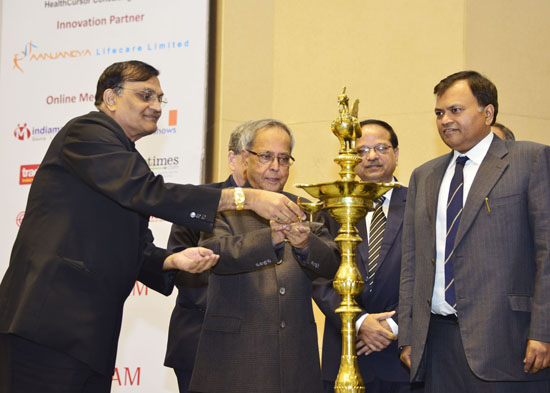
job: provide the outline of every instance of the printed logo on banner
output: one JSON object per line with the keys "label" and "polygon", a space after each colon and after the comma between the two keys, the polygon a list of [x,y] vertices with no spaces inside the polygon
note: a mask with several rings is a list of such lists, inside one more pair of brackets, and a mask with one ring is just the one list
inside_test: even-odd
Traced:
{"label": "printed logo on banner", "polygon": [[19,183],[20,185],[24,185],[31,184],[33,180],[37,170],[38,169],[40,164],[36,164],[32,165],[21,165],[20,168],[20,179]]}
{"label": "printed logo on banner", "polygon": [[114,385],[118,384],[118,386],[140,386],[141,372],[141,366],[134,369],[127,367],[115,367],[115,370],[112,379]]}
{"label": "printed logo on banner", "polygon": [[41,63],[47,61],[53,61],[65,59],[78,58],[86,56],[92,56],[92,53],[90,49],[74,49],[76,48],[45,51],[41,51],[39,47],[31,41],[24,44],[23,50],[16,52],[13,57],[13,68],[24,74],[24,69],[28,63]]}
{"label": "printed logo on banner", "polygon": [[30,139],[31,135],[31,132],[27,126],[27,123],[24,123],[22,127],[19,123],[17,126],[14,131],[14,137],[19,140],[21,140]]}
{"label": "printed logo on banner", "polygon": [[25,214],[25,211],[21,211],[23,212],[18,213],[16,217],[16,224],[19,228],[20,226],[22,221]]}
{"label": "printed logo on banner", "polygon": [[[31,41],[24,44],[23,49],[15,52],[13,56],[13,69],[23,73],[28,65],[32,63],[40,64],[46,62],[75,59],[86,57],[113,55],[137,53],[157,52],[175,49],[182,49],[190,46],[190,41],[175,41],[169,39],[165,41],[150,42],[120,46],[110,43],[104,47],[97,47],[93,53],[91,48],[57,48],[53,49],[43,48]],[[69,27],[73,25],[70,22]]]}
{"label": "printed logo on banner", "polygon": [[145,284],[139,283],[141,282],[136,281],[131,294],[133,296],[148,296],[148,288]]}
{"label": "printed logo on banner", "polygon": [[170,110],[168,113],[168,127],[161,128],[157,129],[157,131],[152,135],[157,135],[176,134],[177,132],[178,111],[176,110]]}
{"label": "printed logo on banner", "polygon": [[14,137],[18,140],[22,141],[29,140],[36,141],[40,141],[51,140],[60,129],[60,127],[51,127],[47,126],[37,127],[28,126],[27,123],[22,124],[24,125],[18,124],[13,133]]}
{"label": "printed logo on banner", "polygon": [[159,174],[166,178],[168,178],[173,175],[177,175],[179,168],[180,160],[179,156],[165,157],[150,156],[146,160],[150,168],[155,174]]}

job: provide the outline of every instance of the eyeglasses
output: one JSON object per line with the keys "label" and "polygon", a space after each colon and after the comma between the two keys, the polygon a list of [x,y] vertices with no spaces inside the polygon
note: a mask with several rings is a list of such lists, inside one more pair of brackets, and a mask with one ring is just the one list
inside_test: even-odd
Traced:
{"label": "eyeglasses", "polygon": [[260,163],[265,164],[271,164],[277,157],[278,164],[282,167],[288,167],[292,165],[295,160],[291,155],[286,154],[276,155],[270,152],[263,152],[259,153],[246,149],[246,151],[256,156],[260,162]]}
{"label": "eyeglasses", "polygon": [[372,151],[373,151],[378,154],[385,154],[393,147],[381,144],[380,144],[370,148],[372,147],[364,147],[357,149],[357,154],[362,157],[367,155]]}
{"label": "eyeglasses", "polygon": [[112,89],[117,90],[129,90],[135,92],[137,97],[143,101],[153,105],[156,102],[160,103],[161,107],[168,103],[165,97],[164,94],[157,95],[152,89],[146,88],[142,90],[128,88],[119,86],[116,86]]}

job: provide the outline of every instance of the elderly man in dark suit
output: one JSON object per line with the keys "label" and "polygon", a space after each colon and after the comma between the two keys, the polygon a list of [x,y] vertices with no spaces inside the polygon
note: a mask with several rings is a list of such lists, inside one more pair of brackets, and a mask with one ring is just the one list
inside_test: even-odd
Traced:
{"label": "elderly man in dark suit", "polygon": [[[318,393],[322,391],[316,327],[311,303],[312,278],[321,275],[332,278],[338,268],[339,253],[327,230],[319,223],[300,223],[293,225],[282,225],[275,220],[270,222],[253,213],[238,212],[234,214],[221,213],[218,217],[213,234],[202,234],[200,244],[220,254],[220,259],[209,279],[207,308],[192,377],[190,390],[198,392],[251,393]],[[288,127],[279,121],[266,119],[251,123],[243,135],[243,157],[250,186],[266,190],[281,192],[288,178],[292,158],[293,137]],[[295,200],[295,196],[285,193],[290,198]]]}
{"label": "elderly man in dark suit", "polygon": [[435,112],[439,135],[452,151],[417,168],[411,176],[403,229],[403,256],[400,289],[400,328],[399,343],[403,348],[400,358],[411,367],[411,375],[414,380],[426,379],[426,392],[546,392],[550,391],[550,276],[550,147],[528,142],[504,142],[490,131],[498,113],[497,90],[493,83],[477,72],[465,71],[447,76],[435,88],[436,101]]}
{"label": "elderly man in dark suit", "polygon": [[265,218],[278,218],[283,222],[297,221],[302,211],[284,195],[249,189],[218,189],[164,183],[162,176],[155,176],[134,146],[137,140],[156,131],[164,96],[156,69],[140,61],[128,61],[110,65],[100,77],[97,86],[95,103],[98,110],[71,120],[54,138],[37,172],[30,190],[25,215],[12,251],[9,266],[0,286],[0,389],[3,393],[106,392],[110,390],[124,303],[137,279],[154,289],[164,292],[171,276],[162,269],[184,269],[200,272],[218,259],[208,250],[193,249],[174,254],[154,246],[148,224],[150,215],[211,232],[217,211],[251,208]]}
{"label": "elderly man in dark suit", "polygon": [[[388,191],[374,212],[369,212],[365,219],[358,224],[358,229],[363,241],[359,245],[357,251],[357,264],[365,283],[362,291],[356,300],[363,311],[357,320],[358,342],[358,364],[367,392],[411,392],[408,370],[401,364],[396,341],[398,330],[398,315],[397,311],[401,257],[401,240],[402,226],[407,190],[405,186]],[[397,135],[389,124],[380,120],[365,120],[361,122],[362,136],[356,141],[357,151],[363,161],[354,168],[362,181],[386,183],[395,181],[393,175],[397,165],[399,152]],[[341,298],[333,288],[331,281],[320,279],[315,281],[314,300],[326,316],[323,340],[322,368],[325,393],[332,393],[340,364],[342,340],[341,333],[341,319],[334,311],[340,305]]]}
{"label": "elderly man in dark suit", "polygon": [[[207,303],[207,289],[210,272],[208,271],[198,274],[182,271],[177,273],[175,284],[178,289],[178,294],[175,306],[170,321],[166,356],[164,365],[173,368],[177,377],[180,393],[188,393],[197,348]],[[246,180],[246,173],[241,154],[242,147],[241,138],[243,130],[248,126],[249,121],[236,127],[231,133],[228,148],[228,164],[232,174],[223,182],[207,184],[209,187],[218,188],[239,187],[244,185]],[[200,231],[179,225],[173,223],[168,241],[168,251],[178,252],[187,248],[197,246],[200,236]]]}

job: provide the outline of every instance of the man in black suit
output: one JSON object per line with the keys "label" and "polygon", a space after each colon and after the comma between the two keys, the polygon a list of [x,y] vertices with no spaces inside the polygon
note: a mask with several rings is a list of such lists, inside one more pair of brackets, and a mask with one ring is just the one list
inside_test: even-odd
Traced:
{"label": "man in black suit", "polygon": [[200,272],[216,262],[217,256],[203,249],[193,249],[174,254],[153,245],[148,220],[151,215],[204,231],[212,231],[217,211],[251,208],[264,217],[285,222],[296,221],[302,211],[284,195],[255,190],[229,189],[225,190],[163,183],[162,176],[154,176],[133,142],[156,131],[164,98],[156,69],[138,60],[112,64],[99,78],[95,104],[99,111],[73,119],[54,137],[31,186],[25,215],[12,251],[9,267],[0,287],[0,391],[10,393],[108,392],[110,388],[124,303],[137,279],[154,289],[164,291],[171,276],[161,271],[176,268]]}
{"label": "man in black suit", "polygon": [[[170,321],[166,356],[164,365],[173,368],[177,377],[180,393],[188,393],[197,348],[207,303],[207,288],[210,272],[195,274],[182,271],[177,274],[175,284],[178,289],[178,294],[175,306]],[[250,122],[246,122],[236,127],[231,134],[228,149],[228,164],[232,174],[223,182],[209,184],[208,186],[219,189],[243,186],[246,180],[246,175],[241,154],[242,146],[240,142],[242,132]],[[200,236],[200,231],[181,226],[173,223],[168,241],[168,251],[178,252],[187,248],[197,246]]]}
{"label": "man in black suit", "polygon": [[[401,240],[402,224],[407,191],[405,187],[391,189],[384,195],[385,199],[374,212],[369,212],[365,219],[358,224],[359,233],[363,240],[359,245],[357,251],[357,264],[365,284],[357,300],[362,312],[357,321],[358,341],[358,364],[367,392],[410,392],[409,373],[399,360],[396,338],[398,333],[397,314],[401,252]],[[382,183],[394,182],[393,174],[397,165],[399,152],[397,135],[389,124],[380,120],[366,120],[361,122],[362,136],[356,141],[357,151],[363,161],[354,168],[362,181]],[[331,281],[316,280],[314,294],[314,300],[326,316],[323,343],[322,368],[325,393],[333,393],[341,356],[341,320],[335,309],[339,306],[341,299],[337,292],[333,289]]]}

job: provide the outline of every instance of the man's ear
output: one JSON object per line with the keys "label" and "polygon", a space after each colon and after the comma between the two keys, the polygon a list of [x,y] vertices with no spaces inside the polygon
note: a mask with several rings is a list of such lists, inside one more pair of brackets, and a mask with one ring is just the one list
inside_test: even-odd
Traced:
{"label": "man's ear", "polygon": [[494,107],[491,103],[484,108],[485,123],[486,125],[490,125],[493,123],[494,113]]}
{"label": "man's ear", "polygon": [[244,169],[245,168],[247,168],[247,161],[249,154],[247,150],[246,149],[242,149],[241,154],[242,161]]}
{"label": "man's ear", "polygon": [[114,111],[116,108],[116,103],[118,96],[114,90],[112,89],[106,89],[103,94],[103,100],[105,104],[105,105],[110,111]]}
{"label": "man's ear", "polygon": [[233,170],[234,170],[235,166],[235,160],[236,156],[234,151],[230,150],[228,152],[228,164],[230,169]]}

